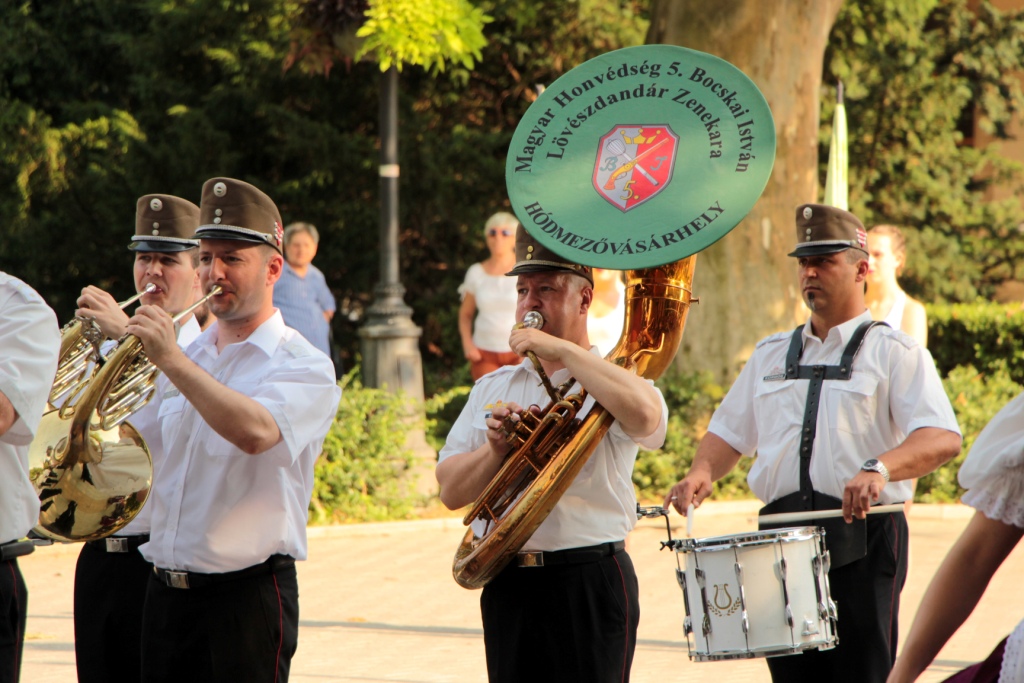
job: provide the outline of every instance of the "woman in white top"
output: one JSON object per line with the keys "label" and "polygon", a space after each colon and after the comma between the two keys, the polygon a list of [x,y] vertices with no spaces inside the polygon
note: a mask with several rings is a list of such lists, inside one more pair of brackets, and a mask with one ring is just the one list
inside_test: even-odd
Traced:
{"label": "woman in white top", "polygon": [[[959,472],[960,483],[968,489],[961,501],[976,509],[974,516],[937,571],[924,596],[907,639],[888,679],[888,683],[911,683],[923,673],[956,630],[965,622],[982,596],[992,576],[1024,535],[1024,393],[1003,408],[979,435]],[[995,649],[987,659],[946,679],[947,683],[1017,683],[1024,680],[1024,624],[1023,620]]]}
{"label": "woman in white top", "polygon": [[897,227],[890,225],[879,225],[871,229],[867,235],[869,258],[869,269],[865,299],[873,319],[885,321],[890,327],[906,332],[923,346],[927,346],[927,326],[925,309],[921,303],[909,297],[898,284],[897,278],[905,264],[906,250],[904,237]]}
{"label": "woman in white top", "polygon": [[522,359],[509,348],[508,339],[514,325],[517,300],[516,277],[505,276],[515,265],[515,238],[518,221],[513,214],[500,212],[490,217],[485,225],[484,233],[490,256],[484,262],[473,264],[467,271],[465,280],[458,290],[462,298],[459,313],[459,330],[465,356],[471,366],[471,374],[474,381],[504,365],[517,363]]}

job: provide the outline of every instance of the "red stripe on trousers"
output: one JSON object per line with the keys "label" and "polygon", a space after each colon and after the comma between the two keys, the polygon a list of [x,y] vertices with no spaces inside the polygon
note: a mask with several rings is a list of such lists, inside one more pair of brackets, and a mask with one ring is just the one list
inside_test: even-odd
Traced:
{"label": "red stripe on trousers", "polygon": [[625,626],[625,636],[626,640],[625,644],[623,669],[620,681],[627,681],[627,666],[628,658],[627,654],[629,650],[629,636],[630,630],[629,626],[630,622],[629,615],[628,591],[626,590],[624,574],[617,560],[613,555],[619,573],[624,597],[626,603]]}

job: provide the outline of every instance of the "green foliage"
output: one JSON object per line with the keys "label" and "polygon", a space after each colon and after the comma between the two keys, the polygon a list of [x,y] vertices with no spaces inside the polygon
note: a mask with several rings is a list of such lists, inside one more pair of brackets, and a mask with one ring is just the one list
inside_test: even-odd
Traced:
{"label": "green foliage", "polygon": [[427,443],[438,452],[443,446],[451,429],[467,402],[472,386],[466,385],[458,385],[448,390],[439,392],[435,394],[424,403],[427,417],[426,434]]}
{"label": "green foliage", "polygon": [[475,60],[481,60],[481,51],[486,43],[482,29],[492,18],[466,0],[370,0],[365,22],[355,33],[365,41],[356,54],[356,59],[372,53],[383,72],[395,65],[401,72],[403,64],[422,66],[434,72],[443,72],[447,61],[454,61],[471,70]]}
{"label": "green foliage", "polygon": [[410,491],[408,479],[402,476],[413,463],[413,454],[406,446],[406,439],[411,425],[404,394],[363,387],[357,378],[359,370],[358,366],[346,374],[340,382],[343,392],[336,418],[326,438],[321,456],[316,462],[314,490],[310,506],[310,522],[318,524],[387,520],[407,517],[417,501]]}
{"label": "green foliage", "polygon": [[[930,301],[972,301],[978,296],[990,296],[996,283],[1023,275],[1016,266],[1024,254],[1024,236],[1017,227],[1024,221],[1024,211],[1018,198],[990,199],[987,193],[995,186],[1005,187],[1007,194],[1022,189],[1021,165],[998,155],[998,142],[1009,137],[1007,125],[1024,106],[1019,73],[1024,66],[1024,12],[1000,13],[986,1],[970,11],[967,0],[869,0],[843,3],[826,50],[820,142],[820,178],[824,181],[837,80],[843,80],[849,126],[850,206],[867,224],[892,223],[908,228],[908,256],[904,286],[911,294]],[[976,134],[976,127],[994,140],[990,144]]]}
{"label": "green foliage", "polygon": [[918,480],[916,500],[920,502],[935,503],[957,501],[964,491],[957,482],[957,472],[978,435],[987,423],[995,416],[997,412],[1024,389],[1021,385],[1011,379],[1009,372],[1004,368],[997,368],[983,374],[970,365],[955,367],[943,381],[944,387],[951,401],[964,437],[961,453],[946,465]]}
{"label": "green foliage", "polygon": [[1024,384],[1024,304],[1001,304],[985,302],[978,302],[970,304],[927,305],[929,332],[928,345],[941,375],[945,376],[961,365],[971,364],[988,376],[1005,371],[1013,381]]}
{"label": "green foliage", "polygon": [[[724,396],[724,389],[714,382],[712,373],[677,373],[658,381],[669,408],[669,423],[665,446],[655,451],[640,451],[633,472],[633,480],[640,500],[661,502],[666,492],[689,471],[698,442],[704,434],[713,411]],[[714,499],[745,498],[752,496],[745,480],[752,460],[744,457],[737,468],[716,483]]]}

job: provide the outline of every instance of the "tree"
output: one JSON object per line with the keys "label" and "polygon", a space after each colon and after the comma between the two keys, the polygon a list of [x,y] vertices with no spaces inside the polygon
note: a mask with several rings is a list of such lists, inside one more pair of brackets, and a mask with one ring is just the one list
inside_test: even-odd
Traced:
{"label": "tree", "polygon": [[871,1],[845,4],[838,17],[825,56],[828,86],[823,89],[823,115],[831,117],[834,82],[843,79],[850,127],[851,209],[869,225],[885,222],[908,227],[908,268],[902,283],[909,292],[928,301],[969,301],[980,295],[989,298],[997,284],[1009,278],[1022,279],[1019,263],[1024,254],[1024,210],[1018,198],[988,202],[984,193],[994,183],[1008,184],[1022,193],[1022,165],[999,156],[997,144],[981,146],[973,139],[975,125],[999,140],[1007,138],[1010,118],[1024,109],[1019,75],[1024,65],[1024,12],[1000,13],[985,1],[972,11],[965,0]]}
{"label": "tree", "polygon": [[786,256],[795,243],[794,210],[799,204],[817,200],[818,139],[822,61],[828,37],[841,0],[806,0],[766,3],[762,0],[740,0],[712,5],[698,0],[654,0],[647,42],[676,44],[717,55],[746,73],[764,94],[775,119],[777,146],[774,170],[763,195],[749,215],[730,234],[698,255],[694,291],[702,302],[691,310],[677,366],[690,370],[711,370],[721,378],[732,376],[751,351],[755,342],[767,334],[796,325],[801,304],[794,260]]}

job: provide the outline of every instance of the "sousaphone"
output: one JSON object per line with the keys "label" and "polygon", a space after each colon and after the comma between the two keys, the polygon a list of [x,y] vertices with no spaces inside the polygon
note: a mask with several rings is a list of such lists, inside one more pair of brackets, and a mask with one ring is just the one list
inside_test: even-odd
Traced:
{"label": "sousaphone", "polygon": [[[765,187],[774,162],[775,132],[773,117],[760,91],[742,72],[718,57],[680,47],[657,45],[621,49],[586,62],[558,79],[535,100],[518,126],[507,154],[506,179],[512,207],[525,229],[548,248],[573,262],[626,272],[626,306],[622,337],[606,359],[651,380],[659,378],[676,356],[691,301],[696,254],[724,236],[749,213]],[[453,575],[464,588],[480,588],[501,571],[546,519],[615,420],[599,403],[580,417],[586,389],[570,394],[571,385],[549,389],[551,402],[538,416],[525,411],[520,422],[505,421],[506,439],[514,449],[463,521],[470,526],[454,558]]]}

